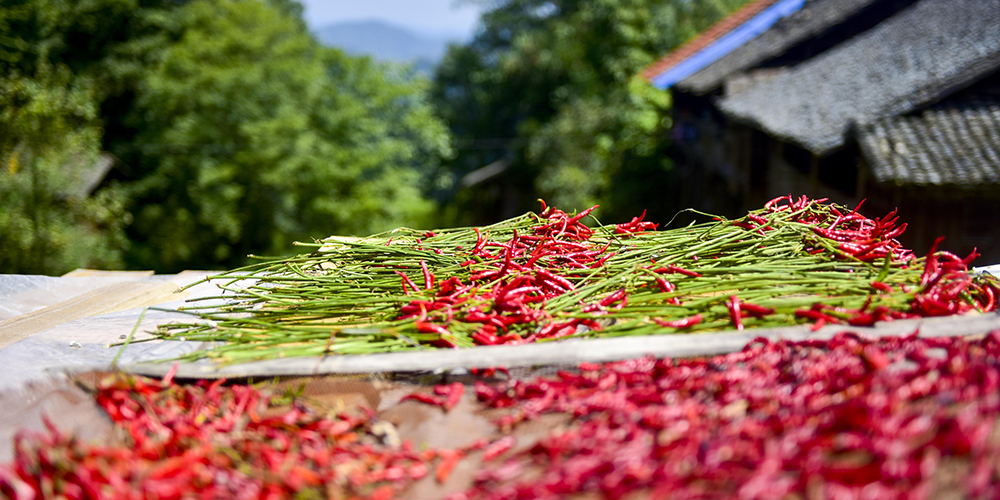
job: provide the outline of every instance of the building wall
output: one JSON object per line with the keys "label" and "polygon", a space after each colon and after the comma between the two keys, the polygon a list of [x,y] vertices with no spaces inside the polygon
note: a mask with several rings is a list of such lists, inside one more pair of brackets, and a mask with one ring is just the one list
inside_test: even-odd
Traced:
{"label": "building wall", "polygon": [[885,213],[898,206],[900,219],[909,224],[907,231],[899,238],[903,244],[912,249],[919,255],[923,255],[938,236],[946,237],[941,247],[965,258],[975,247],[982,256],[974,262],[977,266],[1000,264],[1000,196],[986,191],[976,191],[942,187],[920,188],[871,183],[866,187],[867,205],[875,213]]}

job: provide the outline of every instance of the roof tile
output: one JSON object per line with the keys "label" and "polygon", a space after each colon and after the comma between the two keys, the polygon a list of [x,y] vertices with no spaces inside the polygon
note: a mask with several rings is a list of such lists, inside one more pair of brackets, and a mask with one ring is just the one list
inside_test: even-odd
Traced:
{"label": "roof tile", "polygon": [[877,182],[904,185],[946,185],[953,186],[1000,185],[1000,96],[975,96],[937,104],[918,113],[881,120],[859,130],[859,144]]}
{"label": "roof tile", "polygon": [[871,29],[790,69],[784,73],[719,101],[717,106],[729,118],[759,129],[777,138],[794,143],[819,155],[825,155],[844,145],[850,137],[852,126],[869,124],[884,118],[909,113],[948,96],[1000,69],[1000,0],[918,0]]}

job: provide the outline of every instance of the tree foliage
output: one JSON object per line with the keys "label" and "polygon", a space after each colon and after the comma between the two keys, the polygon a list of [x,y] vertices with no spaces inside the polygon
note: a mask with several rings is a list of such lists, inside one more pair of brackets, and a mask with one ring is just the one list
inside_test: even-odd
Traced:
{"label": "tree foliage", "polygon": [[[60,273],[78,266],[147,268],[167,272],[185,269],[230,267],[243,264],[248,253],[287,253],[293,240],[383,230],[399,225],[423,225],[435,207],[424,195],[442,157],[450,154],[447,130],[425,101],[427,81],[411,78],[405,68],[378,64],[320,46],[306,30],[301,5],[292,0],[9,0],[0,9],[0,181],[0,272]],[[79,193],[89,167],[113,157],[115,168],[94,194]]]}
{"label": "tree foliage", "polygon": [[[308,32],[295,0],[6,0],[0,8],[0,272],[60,273],[78,266],[150,268],[162,272],[241,265],[249,253],[279,254],[290,251],[290,242],[334,234],[363,234],[403,225],[496,220],[532,208],[539,195],[568,209],[602,202],[604,217],[621,218],[647,205],[660,215],[672,209],[664,194],[674,181],[667,158],[668,95],[635,78],[639,70],[737,5],[743,0],[503,0],[492,5],[474,41],[451,49],[431,85],[402,68],[353,57],[319,45]],[[455,193],[449,190],[452,181],[498,160],[502,175]],[[88,173],[109,160],[115,167],[95,191],[86,190]],[[443,222],[427,193],[453,198],[450,218]],[[460,154],[452,155],[450,134],[456,136]]]}
{"label": "tree foliage", "polygon": [[136,221],[129,232],[137,242],[133,265],[172,269],[239,265],[250,252],[284,253],[290,250],[291,241],[340,234],[364,233],[424,223],[434,207],[423,196],[423,189],[439,158],[448,153],[447,131],[421,97],[423,82],[407,79],[402,69],[379,65],[319,45],[295,16],[268,3],[255,1],[195,0],[182,8],[175,41],[140,82],[132,121],[140,132],[118,148],[139,173],[135,181]]}
{"label": "tree foliage", "polygon": [[123,229],[129,218],[124,209],[124,191],[112,185],[92,195],[84,190],[88,176],[100,160],[101,127],[100,102],[120,89],[130,74],[134,74],[143,39],[141,18],[154,6],[122,0],[82,0],[74,3],[51,0],[11,0],[0,7],[0,167],[0,272],[58,274],[77,267],[120,268],[126,245]]}
{"label": "tree foliage", "polygon": [[458,177],[504,157],[511,165],[492,192],[474,189],[458,195],[457,203],[486,219],[510,215],[496,206],[510,207],[507,213],[530,209],[538,195],[568,210],[601,203],[605,217],[623,217],[647,206],[662,216],[676,208],[662,198],[674,181],[667,153],[669,95],[648,85],[636,76],[647,65],[741,4],[746,0],[505,0],[486,13],[478,35],[467,45],[451,48],[435,77],[434,98],[442,116],[450,123],[461,153],[450,165]]}

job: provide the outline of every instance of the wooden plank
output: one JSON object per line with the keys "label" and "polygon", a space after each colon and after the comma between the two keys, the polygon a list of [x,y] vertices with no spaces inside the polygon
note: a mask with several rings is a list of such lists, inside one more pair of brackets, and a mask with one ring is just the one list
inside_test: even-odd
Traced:
{"label": "wooden plank", "polygon": [[51,306],[5,320],[0,323],[0,349],[31,335],[72,320],[136,308],[149,306],[182,299],[187,296],[187,292],[177,293],[178,287],[175,283],[160,281],[126,281],[105,286]]}
{"label": "wooden plank", "polygon": [[129,271],[101,270],[78,268],[62,276],[64,278],[87,277],[144,277],[154,275],[154,271],[150,270]]}

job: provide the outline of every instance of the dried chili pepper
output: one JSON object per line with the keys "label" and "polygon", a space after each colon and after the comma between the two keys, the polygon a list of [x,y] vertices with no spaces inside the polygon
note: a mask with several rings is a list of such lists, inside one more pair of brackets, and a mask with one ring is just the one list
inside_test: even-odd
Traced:
{"label": "dried chili pepper", "polygon": [[[571,419],[497,465],[486,459],[473,487],[453,497],[473,500],[586,496],[615,499],[647,491],[652,498],[756,498],[772,495],[809,498],[819,480],[827,493],[892,498],[927,498],[931,491],[925,485],[934,478],[941,458],[952,460],[948,474],[956,476],[967,497],[1000,492],[1000,477],[993,472],[1000,448],[983,446],[1000,413],[1000,405],[982,396],[1000,391],[1000,334],[997,330],[983,339],[896,337],[873,340],[854,334],[837,334],[831,340],[812,339],[801,342],[756,340],[740,352],[708,358],[666,360],[644,358],[604,364],[582,363],[577,371],[490,386],[477,383],[477,393],[486,406],[509,409],[496,423],[501,430],[547,413]],[[945,358],[925,354],[932,349],[946,351]],[[539,469],[539,473],[523,474],[524,467]],[[550,402],[553,394],[559,394],[558,403]],[[957,462],[969,465],[955,470]]]}
{"label": "dried chili pepper", "polygon": [[411,400],[444,408],[446,401],[446,399],[442,397],[430,394],[419,392],[416,392],[405,395],[401,400],[401,402]]}
{"label": "dried chili pepper", "polygon": [[429,270],[424,260],[420,260],[420,264],[424,278],[425,290],[431,290],[434,284],[434,276]]}
{"label": "dried chili pepper", "polygon": [[507,435],[491,443],[485,447],[482,456],[482,462],[488,462],[494,460],[511,449],[516,445],[517,439],[513,436]]}
{"label": "dried chili pepper", "polygon": [[[376,428],[374,412],[361,408],[358,415],[319,416],[294,403],[287,411],[272,407],[265,418],[258,412],[269,406],[268,398],[252,386],[224,385],[224,381],[178,386],[168,376],[163,381],[117,376],[100,381],[94,398],[131,440],[119,446],[94,446],[64,434],[47,421],[47,434],[20,434],[15,440],[17,476],[9,476],[0,466],[0,494],[7,498],[58,496],[85,498],[139,498],[153,495],[163,498],[222,498],[247,497],[276,498],[321,497],[328,493],[324,485],[336,483],[344,494],[361,498],[394,498],[413,481],[427,474],[428,461],[440,453],[435,450],[416,452],[408,442],[398,446],[375,444],[365,428]],[[367,442],[359,442],[359,434],[366,434]]]}
{"label": "dried chili pepper", "polygon": [[409,286],[415,293],[420,289],[416,285],[408,276],[403,273],[399,271],[393,271],[402,278],[402,286],[405,294],[409,295],[409,291],[407,287]]}
{"label": "dried chili pepper", "polygon": [[730,317],[733,324],[737,330],[743,330],[744,326],[742,322],[742,318],[740,306],[740,302],[736,295],[731,295],[728,302],[727,301],[726,306],[729,311]]}
{"label": "dried chili pepper", "polygon": [[699,313],[689,317],[677,320],[667,321],[657,318],[653,318],[654,322],[661,326],[669,328],[675,328],[679,329],[688,328],[698,324],[703,320],[703,316]]}
{"label": "dried chili pepper", "polygon": [[465,387],[461,382],[455,382],[447,385],[439,385],[434,387],[434,393],[445,398],[440,405],[446,412],[451,410],[461,399],[464,393]]}

